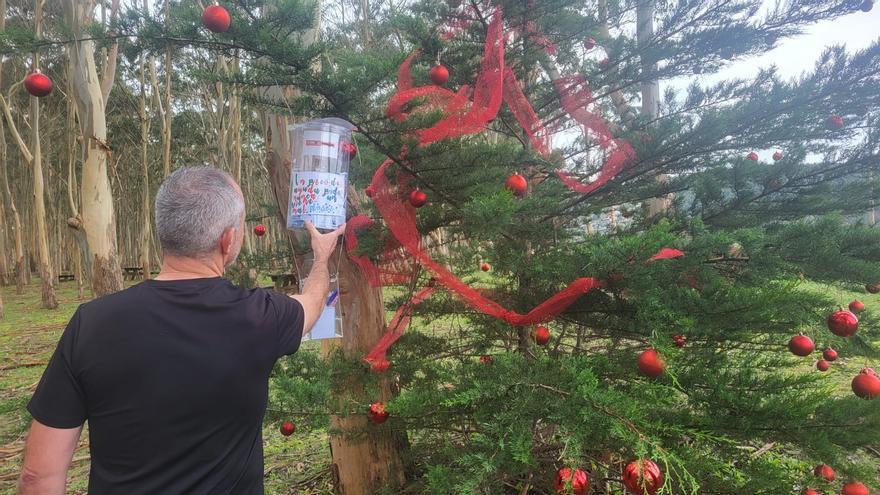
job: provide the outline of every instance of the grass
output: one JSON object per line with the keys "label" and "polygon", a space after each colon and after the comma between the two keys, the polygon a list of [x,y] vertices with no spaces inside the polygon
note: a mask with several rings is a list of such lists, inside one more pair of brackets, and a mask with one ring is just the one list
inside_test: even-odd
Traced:
{"label": "grass", "polygon": [[[41,309],[39,280],[35,280],[21,295],[15,294],[15,287],[0,287],[5,307],[5,316],[0,322],[0,424],[0,494],[14,494],[21,463],[23,446],[31,418],[25,407],[35,388],[67,322],[81,301],[77,299],[75,282],[62,282],[58,288],[59,307],[55,310]],[[283,437],[277,430],[275,421],[264,423],[265,489],[267,494],[306,494],[322,495],[331,493],[330,458],[329,446],[325,430]],[[84,494],[87,490],[89,467],[88,434],[84,429],[69,473],[68,494]],[[312,343],[303,348],[314,350],[318,344]]]}

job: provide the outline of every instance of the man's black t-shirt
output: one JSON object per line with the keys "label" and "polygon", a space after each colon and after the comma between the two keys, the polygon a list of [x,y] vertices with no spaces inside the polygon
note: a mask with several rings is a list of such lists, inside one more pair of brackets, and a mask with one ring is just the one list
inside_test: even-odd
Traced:
{"label": "man's black t-shirt", "polygon": [[277,358],[298,351],[305,319],[300,303],[283,294],[261,289],[244,290],[219,277],[174,281],[146,281],[128,289],[81,305],[70,321],[27,408],[38,422],[57,428],[75,428],[88,419],[91,455],[90,494],[263,494],[263,460],[261,426],[267,404],[269,375]]}

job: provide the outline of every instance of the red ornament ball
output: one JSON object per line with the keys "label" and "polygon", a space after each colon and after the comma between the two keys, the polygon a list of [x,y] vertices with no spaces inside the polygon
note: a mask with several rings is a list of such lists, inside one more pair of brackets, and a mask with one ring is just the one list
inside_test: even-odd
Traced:
{"label": "red ornament ball", "polygon": [[572,493],[576,495],[585,495],[589,489],[589,475],[581,469],[576,469],[573,471],[567,467],[563,467],[557,472],[555,486],[557,493],[566,493],[565,488],[570,484]]}
{"label": "red ornament ball", "polygon": [[490,270],[490,266],[489,264],[484,262],[485,263],[481,263],[480,267],[481,271],[486,272],[487,272]]}
{"label": "red ornament ball", "polygon": [[482,364],[489,364],[493,361],[493,357],[490,355],[481,355],[479,359]]}
{"label": "red ornament ball", "polygon": [[823,372],[827,371],[830,367],[830,363],[823,359],[821,359],[817,361],[816,366],[819,371]]}
{"label": "red ornament ball", "polygon": [[874,4],[873,0],[864,0],[862,4],[860,6],[860,10],[864,12],[868,12],[872,10]]}
{"label": "red ornament ball", "polygon": [[645,375],[653,378],[660,376],[664,372],[666,365],[658,351],[652,348],[642,352],[639,356],[637,364],[640,371]]}
{"label": "red ornament ball", "polygon": [[256,236],[261,237],[265,235],[267,230],[265,226],[261,224],[259,224],[254,227],[253,231]]}
{"label": "red ornament ball", "polygon": [[865,286],[866,291],[872,294],[875,294],[880,293],[880,284],[869,284]]}
{"label": "red ornament ball", "polygon": [[506,188],[513,192],[514,195],[520,197],[525,195],[528,185],[526,179],[522,176],[517,173],[508,177],[505,183]]}
{"label": "red ornament ball", "polygon": [[433,84],[440,86],[444,85],[448,81],[449,77],[449,71],[444,65],[438,64],[431,69],[429,73],[429,78]]}
{"label": "red ornament ball", "polygon": [[658,465],[650,460],[644,459],[630,462],[623,470],[622,480],[624,485],[629,492],[634,495],[655,495],[663,484],[663,475]]}
{"label": "red ornament ball", "polygon": [[340,147],[340,151],[348,155],[349,160],[353,160],[357,153],[358,149],[355,143],[348,142],[344,142]]}
{"label": "red ornament ball", "polygon": [[380,373],[387,371],[390,366],[390,362],[385,359],[375,361],[371,363],[371,369],[373,372]]}
{"label": "red ornament ball", "polygon": [[850,302],[848,306],[851,312],[856,314],[860,313],[865,310],[865,305],[861,301],[855,300],[851,302]]}
{"label": "red ornament ball", "polygon": [[610,65],[610,61],[607,57],[599,61],[599,66],[604,69],[608,68]]}
{"label": "red ornament ball", "polygon": [[596,45],[596,41],[593,37],[589,37],[585,39],[583,43],[585,48],[589,50],[593,49]]}
{"label": "red ornament ball", "polygon": [[805,488],[801,495],[821,495],[819,492],[811,488]]}
{"label": "red ornament ball", "polygon": [[824,360],[831,362],[835,361],[838,357],[838,355],[837,351],[832,348],[828,348],[823,351],[822,355]]}
{"label": "red ornament ball", "polygon": [[880,396],[880,380],[872,368],[864,368],[852,381],[851,385],[852,389],[856,396],[865,399],[870,400]]}
{"label": "red ornament ball", "polygon": [[368,197],[372,198],[374,194],[374,190],[371,186],[367,186],[364,191],[367,197]]}
{"label": "red ornament ball", "polygon": [[686,338],[684,335],[678,334],[672,337],[673,341],[676,346],[680,348],[684,346],[686,342]]}
{"label": "red ornament ball", "polygon": [[550,331],[547,327],[543,326],[538,326],[532,333],[532,337],[536,344],[541,346],[545,345],[549,342],[550,338]]}
{"label": "red ornament ball", "polygon": [[856,315],[850,311],[844,310],[838,310],[831,314],[827,320],[827,325],[830,331],[836,335],[843,337],[848,337],[854,335],[858,329],[858,319]]}
{"label": "red ornament ball", "polygon": [[280,428],[280,433],[285,436],[289,436],[295,432],[295,425],[291,422],[284,422]]}
{"label": "red ornament ball", "polygon": [[751,152],[747,155],[747,159],[753,161],[758,161],[759,158],[757,153],[755,152]]}
{"label": "red ornament ball", "polygon": [[368,412],[370,416],[370,419],[373,423],[378,424],[384,423],[389,417],[389,413],[385,411],[385,404],[382,402],[375,402],[370,404]]}
{"label": "red ornament ball", "polygon": [[830,466],[826,464],[820,464],[815,467],[813,471],[815,476],[824,478],[825,480],[830,482],[836,480],[836,474],[834,470]]}
{"label": "red ornament ball", "polygon": [[223,7],[215,3],[215,4],[208,7],[203,11],[202,18],[203,25],[212,32],[219,33],[225,32],[229,29],[231,22],[231,18],[229,12]]}
{"label": "red ornament ball", "polygon": [[815,348],[813,341],[808,337],[804,335],[796,335],[790,339],[788,346],[789,350],[794,354],[798,356],[807,356],[813,352]]}
{"label": "red ornament ball", "polygon": [[29,94],[36,97],[43,97],[49,95],[52,91],[54,86],[51,79],[40,71],[34,71],[27,75],[24,80],[24,85]]}
{"label": "red ornament ball", "polygon": [[829,119],[829,125],[834,128],[841,128],[844,126],[844,122],[842,117],[838,115],[832,115]]}
{"label": "red ornament ball", "polygon": [[427,196],[424,192],[419,189],[415,189],[410,193],[409,197],[409,201],[412,206],[416,208],[420,208],[426,204],[427,200]]}
{"label": "red ornament ball", "polygon": [[772,156],[772,157],[774,161],[778,161],[782,159],[783,158],[783,154],[781,151],[777,150],[777,152],[776,150]]}
{"label": "red ornament ball", "polygon": [[841,495],[870,495],[868,488],[863,484],[854,480],[843,485],[841,491]]}

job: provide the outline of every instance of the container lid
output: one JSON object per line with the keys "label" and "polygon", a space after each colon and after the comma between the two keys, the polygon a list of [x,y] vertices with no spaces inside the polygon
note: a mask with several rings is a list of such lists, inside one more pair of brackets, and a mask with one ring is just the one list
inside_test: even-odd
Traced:
{"label": "container lid", "polygon": [[343,119],[334,117],[311,120],[297,124],[288,125],[288,130],[292,130],[299,127],[303,127],[324,124],[341,127],[346,130],[351,131],[355,130],[356,126]]}

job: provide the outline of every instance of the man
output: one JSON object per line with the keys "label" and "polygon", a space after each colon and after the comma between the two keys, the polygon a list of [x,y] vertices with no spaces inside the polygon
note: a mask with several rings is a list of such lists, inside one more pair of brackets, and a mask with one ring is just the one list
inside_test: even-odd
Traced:
{"label": "man", "polygon": [[155,204],[156,228],[164,252],[160,275],[123,291],[81,305],[70,320],[27,408],[34,417],[28,437],[19,485],[19,494],[64,494],[67,471],[84,422],[88,419],[91,457],[90,494],[263,494],[262,420],[267,406],[269,375],[277,358],[297,351],[303,334],[310,331],[322,312],[329,289],[328,260],[344,227],[324,235],[308,224],[315,261],[302,294],[291,297],[271,291],[239,288],[222,278],[226,267],[235,261],[243,241],[245,210],[241,189],[227,173],[209,167],[183,168],[170,175],[158,190]]}

